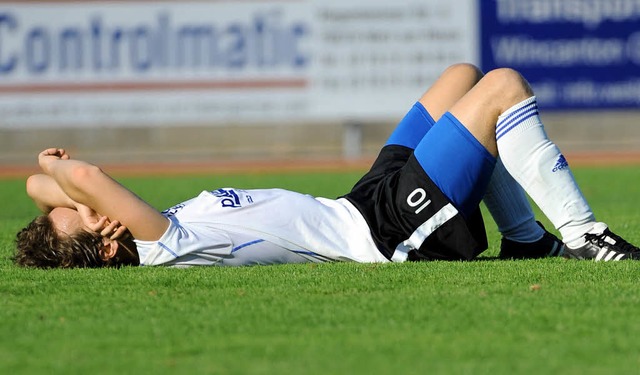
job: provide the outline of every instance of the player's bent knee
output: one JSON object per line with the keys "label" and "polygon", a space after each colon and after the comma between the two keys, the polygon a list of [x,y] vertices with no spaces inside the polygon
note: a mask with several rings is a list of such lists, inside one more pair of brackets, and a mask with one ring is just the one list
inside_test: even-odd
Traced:
{"label": "player's bent knee", "polygon": [[460,77],[469,80],[477,82],[483,77],[482,71],[476,66],[472,64],[468,63],[458,63],[451,65],[445,69],[443,75],[448,74],[452,74]]}
{"label": "player's bent knee", "polygon": [[533,92],[528,83],[520,73],[515,70],[508,68],[501,68],[490,71],[483,77],[484,87],[490,87],[490,92],[494,93],[495,99],[504,110],[514,104],[519,102],[533,95]]}
{"label": "player's bent knee", "polygon": [[485,75],[484,80],[490,82],[494,86],[499,87],[502,92],[518,92],[530,90],[529,85],[522,75],[515,70],[508,68],[499,68],[489,72]]}

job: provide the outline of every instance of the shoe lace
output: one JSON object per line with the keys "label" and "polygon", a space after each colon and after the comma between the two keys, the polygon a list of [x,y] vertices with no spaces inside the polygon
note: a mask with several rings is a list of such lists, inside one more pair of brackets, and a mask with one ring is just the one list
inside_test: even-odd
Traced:
{"label": "shoe lace", "polygon": [[[619,236],[613,233],[609,230],[605,229],[603,233],[599,234],[593,234],[587,233],[585,236],[586,240],[597,245],[597,246],[602,247],[607,246],[611,248],[612,250],[623,253],[640,253],[640,248],[636,247]],[[608,241],[607,238],[614,240],[612,241]],[[614,242],[613,244],[610,242]]]}

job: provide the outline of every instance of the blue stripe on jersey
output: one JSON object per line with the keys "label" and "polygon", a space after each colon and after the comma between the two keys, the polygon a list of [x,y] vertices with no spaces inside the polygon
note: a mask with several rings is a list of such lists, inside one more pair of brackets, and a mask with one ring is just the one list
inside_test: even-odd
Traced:
{"label": "blue stripe on jersey", "polygon": [[311,251],[293,250],[291,251],[297,254],[307,255],[312,256],[319,256],[319,255]]}
{"label": "blue stripe on jersey", "polygon": [[303,256],[307,256],[325,262],[332,262],[333,260],[325,256],[315,253],[311,251],[299,250],[291,250],[293,253],[298,254]]}
{"label": "blue stripe on jersey", "polygon": [[170,253],[170,254],[176,258],[178,258],[178,255],[168,247],[164,244],[160,242],[158,242],[158,245],[165,250]]}
{"label": "blue stripe on jersey", "polygon": [[[290,250],[291,252],[302,255],[306,255],[312,257],[322,260],[326,261],[329,260],[329,259],[311,251],[299,250]],[[237,246],[232,249],[231,253],[233,253],[244,248],[260,243],[265,242],[265,240],[263,239],[257,239]]]}
{"label": "blue stripe on jersey", "polygon": [[496,140],[500,139],[500,138],[506,134],[514,128],[529,118],[539,114],[538,109],[536,102],[533,102],[517,110],[510,114],[497,124],[496,129]]}
{"label": "blue stripe on jersey", "polygon": [[266,241],[262,239],[258,239],[258,240],[251,241],[237,246],[232,249],[231,253],[233,253],[243,248],[259,243]]}

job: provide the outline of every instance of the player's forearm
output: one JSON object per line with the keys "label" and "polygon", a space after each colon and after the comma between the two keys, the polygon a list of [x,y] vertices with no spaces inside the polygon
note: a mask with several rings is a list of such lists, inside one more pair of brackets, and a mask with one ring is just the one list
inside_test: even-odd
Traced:
{"label": "player's forearm", "polygon": [[26,183],[26,190],[28,195],[42,212],[47,213],[56,207],[62,207],[75,208],[75,203],[61,188],[53,178],[45,174],[37,174],[29,177]]}
{"label": "player's forearm", "polygon": [[65,160],[59,159],[47,164],[45,171],[58,185],[63,192],[69,197],[71,201],[86,205],[92,207],[93,196],[93,192],[98,190],[99,184],[105,180],[109,179],[98,167],[86,162],[78,160]]}

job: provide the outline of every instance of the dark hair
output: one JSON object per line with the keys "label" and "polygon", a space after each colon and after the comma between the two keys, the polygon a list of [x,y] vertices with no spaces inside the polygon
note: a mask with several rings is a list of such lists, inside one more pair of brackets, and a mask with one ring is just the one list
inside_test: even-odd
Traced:
{"label": "dark hair", "polygon": [[101,259],[100,254],[103,245],[101,235],[81,230],[71,235],[59,235],[50,219],[46,214],[37,217],[24,228],[17,233],[16,240],[17,251],[13,259],[16,264],[26,267],[49,268],[83,268],[117,266],[117,262],[114,258],[106,261]]}

